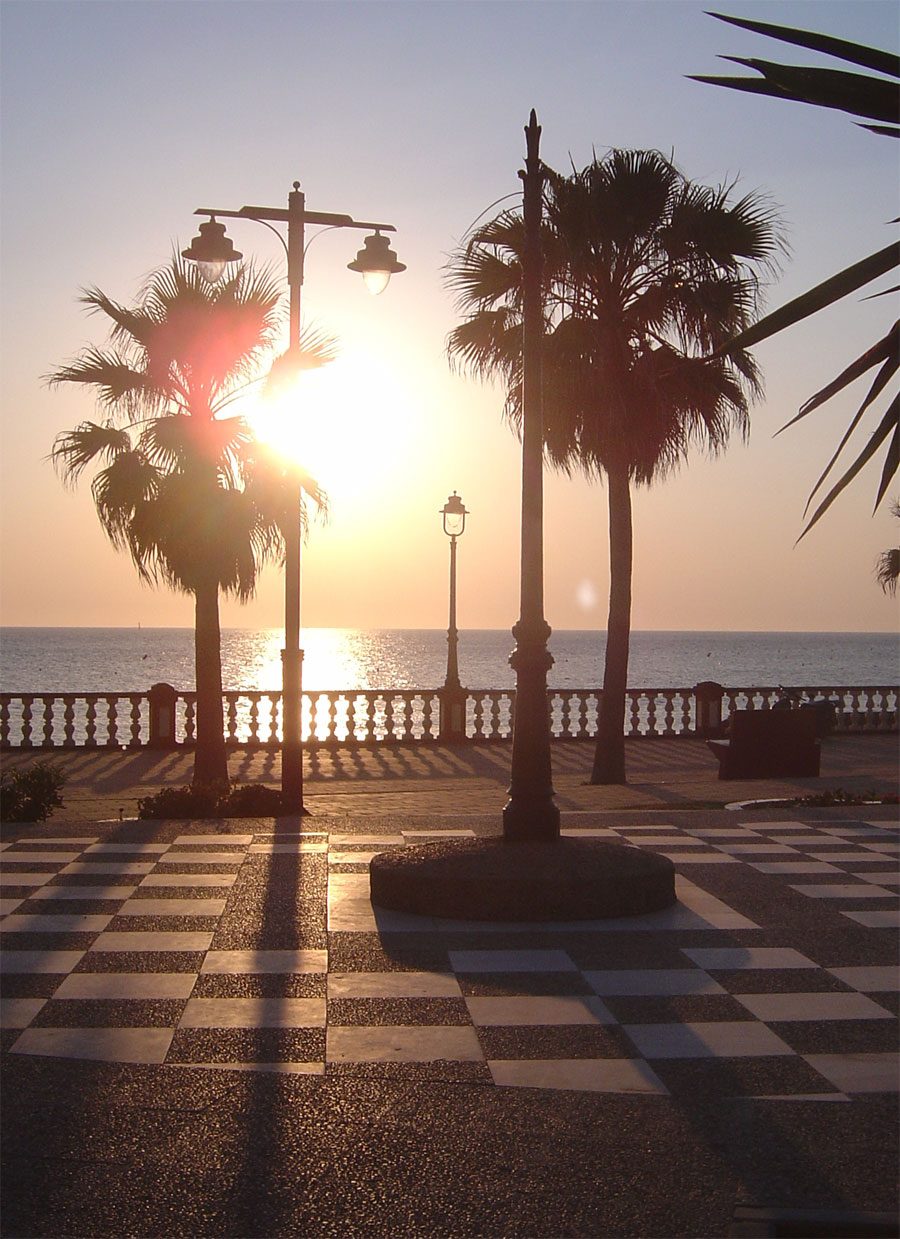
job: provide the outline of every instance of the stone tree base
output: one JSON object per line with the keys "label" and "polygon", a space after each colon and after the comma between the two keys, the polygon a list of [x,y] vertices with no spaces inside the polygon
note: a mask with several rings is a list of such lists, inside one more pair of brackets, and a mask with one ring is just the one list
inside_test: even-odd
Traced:
{"label": "stone tree base", "polygon": [[674,866],[669,858],[628,845],[568,836],[552,842],[507,842],[501,838],[443,841],[388,850],[373,857],[370,866],[371,903],[381,907],[432,917],[488,921],[572,921],[634,916],[666,908],[675,902]]}

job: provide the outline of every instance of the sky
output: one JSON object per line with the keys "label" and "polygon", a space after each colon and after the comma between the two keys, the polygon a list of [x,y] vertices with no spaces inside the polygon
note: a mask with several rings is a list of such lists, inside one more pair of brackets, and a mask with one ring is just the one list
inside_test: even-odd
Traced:
{"label": "sky", "polygon": [[[807,54],[714,21],[695,0],[308,2],[301,0],[3,1],[0,7],[2,106],[0,253],[0,622],[10,626],[191,626],[192,599],[141,585],[127,556],[114,552],[99,527],[87,483],[66,491],[46,459],[56,434],[98,414],[88,393],[47,387],[43,375],[104,338],[103,323],[78,304],[79,289],[97,285],[120,302],[134,299],[145,276],[196,233],[196,207],[282,206],[297,179],[311,209],[394,223],[394,248],[407,269],[376,299],[348,269],[363,234],[333,230],[312,243],[307,257],[303,318],[340,339],[340,357],[307,391],[300,433],[331,504],[328,525],[313,524],[303,558],[303,626],[439,628],[447,624],[448,550],[439,511],[454,489],[471,512],[458,549],[460,628],[511,628],[519,612],[520,446],[502,419],[502,391],[450,370],[445,340],[459,318],[441,271],[474,220],[497,200],[519,192],[526,122],[533,107],[543,128],[541,157],[554,168],[580,167],[611,147],[660,149],[696,181],[764,191],[780,208],[792,253],[766,299],[770,309],[886,243],[896,211],[897,151],[843,114],[744,95],[688,81],[687,74],[728,72],[720,54],[801,61]],[[695,453],[672,479],[636,493],[633,625],[636,629],[893,631],[898,611],[874,581],[874,561],[898,536],[887,503],[872,517],[879,466],[871,465],[800,544],[805,499],[865,391],[865,382],[775,439],[801,403],[886,330],[887,302],[852,298],[757,348],[767,394],[753,409],[751,437],[712,461]],[[545,480],[545,612],[554,629],[605,628],[608,585],[606,495],[601,485],[548,473]],[[721,12],[816,30],[887,49],[898,46],[898,11],[892,0],[723,1]],[[223,627],[279,627],[283,622],[283,574],[273,565],[250,605],[222,602]],[[242,252],[283,271],[279,243],[259,224],[232,220],[228,233]]]}

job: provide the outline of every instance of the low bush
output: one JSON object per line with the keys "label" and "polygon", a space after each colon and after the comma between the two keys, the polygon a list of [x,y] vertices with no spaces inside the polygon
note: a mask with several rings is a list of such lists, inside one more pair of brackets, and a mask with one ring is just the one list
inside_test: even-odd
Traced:
{"label": "low bush", "polygon": [[234,785],[211,784],[162,789],[159,793],[138,799],[138,818],[147,819],[233,818],[238,817],[275,816],[282,812],[281,793],[262,784]]}
{"label": "low bush", "polygon": [[49,761],[39,761],[29,766],[4,772],[0,779],[0,821],[13,821],[41,822],[47,819],[56,808],[61,807],[63,803],[61,791],[66,781],[66,775]]}

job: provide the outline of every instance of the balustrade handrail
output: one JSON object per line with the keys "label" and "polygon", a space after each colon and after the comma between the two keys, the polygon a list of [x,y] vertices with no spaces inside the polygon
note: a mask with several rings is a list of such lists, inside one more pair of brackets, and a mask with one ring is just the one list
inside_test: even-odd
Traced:
{"label": "balustrade handrail", "polygon": [[[319,746],[470,742],[487,743],[508,740],[512,734],[516,694],[514,688],[426,689],[387,689],[305,690],[303,694],[303,734],[306,745]],[[157,684],[145,692],[58,692],[0,693],[0,749],[105,748],[169,748],[194,745],[196,736],[196,692]],[[720,734],[729,714],[738,709],[769,709],[782,705],[814,706],[816,702],[833,702],[832,728],[840,733],[888,732],[897,730],[899,687],[830,685],[726,687],[705,682],[692,687],[631,688],[626,691],[626,737],[687,738]],[[280,747],[281,694],[279,690],[230,690],[223,694],[226,741],[230,746]],[[549,688],[547,695],[553,740],[591,740],[595,737],[601,688]]]}

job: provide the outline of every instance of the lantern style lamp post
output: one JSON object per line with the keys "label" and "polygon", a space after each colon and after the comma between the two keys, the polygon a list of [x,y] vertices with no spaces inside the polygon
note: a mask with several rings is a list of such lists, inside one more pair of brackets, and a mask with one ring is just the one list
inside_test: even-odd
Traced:
{"label": "lantern style lamp post", "polygon": [[[290,334],[286,362],[301,362],[301,291],[304,277],[305,229],[307,223],[332,228],[363,229],[372,232],[347,268],[361,274],[369,290],[376,295],[386,288],[392,274],[405,270],[382,233],[396,231],[393,225],[357,221],[351,215],[309,211],[297,180],[288,196],[288,209],[250,206],[235,210],[200,208],[193,213],[209,217],[182,256],[197,263],[203,277],[213,284],[223,277],[228,265],[241,259],[217,217],[248,219],[263,224],[277,235],[285,251],[290,295]],[[302,727],[302,651],[300,647],[301,547],[302,489],[299,482],[283,532],[285,543],[285,647],[282,653],[282,727],[282,799],[285,813],[303,813]],[[286,240],[275,226],[276,222],[286,224]]]}
{"label": "lantern style lamp post", "polygon": [[458,670],[458,632],[456,622],[456,565],[457,539],[463,535],[468,512],[455,490],[442,509],[443,531],[450,539],[449,609],[447,670],[443,689],[440,695],[440,715],[439,738],[442,742],[457,742],[465,738],[465,694],[461,687]]}
{"label": "lantern style lamp post", "polygon": [[561,813],[554,802],[550,750],[550,726],[547,696],[547,674],[554,661],[546,645],[551,632],[543,613],[543,445],[541,356],[544,329],[541,279],[543,262],[541,231],[544,173],[539,156],[540,127],[533,109],[526,132],[527,156],[525,170],[519,174],[523,182],[524,253],[523,258],[523,318],[521,560],[520,617],[512,631],[517,644],[509,660],[516,673],[516,694],[509,799],[503,811],[503,832],[506,842],[558,840]]}

